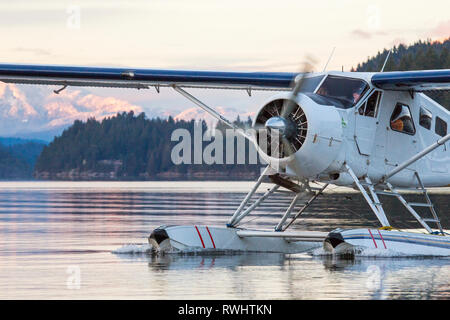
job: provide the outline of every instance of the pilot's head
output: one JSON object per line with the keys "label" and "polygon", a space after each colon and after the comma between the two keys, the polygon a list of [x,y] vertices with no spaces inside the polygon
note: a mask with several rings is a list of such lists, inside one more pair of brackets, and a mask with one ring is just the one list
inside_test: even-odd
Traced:
{"label": "pilot's head", "polygon": [[357,87],[356,87],[352,94],[353,98],[353,102],[356,104],[359,100],[366,86],[365,84],[361,84]]}

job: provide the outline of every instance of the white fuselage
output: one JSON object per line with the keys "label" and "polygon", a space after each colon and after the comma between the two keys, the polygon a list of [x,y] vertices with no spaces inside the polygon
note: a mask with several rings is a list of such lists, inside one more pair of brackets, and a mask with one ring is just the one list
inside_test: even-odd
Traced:
{"label": "white fuselage", "polygon": [[[350,166],[358,178],[368,177],[375,183],[399,165],[435,142],[448,132],[445,124],[450,124],[450,112],[424,94],[418,93],[411,94],[405,91],[388,91],[380,90],[369,85],[368,89],[354,106],[346,109],[317,103],[311,95],[300,93],[297,97],[297,102],[304,111],[308,120],[308,130],[305,143],[292,157],[282,159],[264,158],[272,163],[278,161],[286,170],[286,174],[346,186],[352,185],[354,181],[345,170],[344,165]],[[410,187],[419,185],[413,174],[418,172],[425,186],[431,187],[446,186],[450,185],[450,144],[446,143],[387,180],[394,186]],[[327,76],[331,74],[336,76],[363,79],[369,84],[372,73],[352,73],[330,72]],[[409,123],[404,121],[399,128],[396,118],[411,119]],[[281,93],[274,98],[287,98],[287,93]],[[371,113],[368,106],[377,108]],[[421,117],[425,119],[426,124],[421,124]],[[366,103],[370,98],[372,103]],[[428,116],[424,117],[424,111]]]}

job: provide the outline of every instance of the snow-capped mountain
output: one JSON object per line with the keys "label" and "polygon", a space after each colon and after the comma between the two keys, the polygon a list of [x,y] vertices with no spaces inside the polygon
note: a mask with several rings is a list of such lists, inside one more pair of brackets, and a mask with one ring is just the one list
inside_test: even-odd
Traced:
{"label": "snow-capped mountain", "polygon": [[54,94],[50,88],[46,86],[39,87],[31,86],[19,86],[12,84],[7,84],[0,82],[0,136],[29,136],[39,132],[57,132],[72,124],[74,120],[86,120],[87,118],[94,117],[98,120],[125,111],[133,111],[137,114],[143,111],[141,107],[124,100],[112,97],[104,97],[93,94],[86,90],[80,89],[67,89],[58,94]]}

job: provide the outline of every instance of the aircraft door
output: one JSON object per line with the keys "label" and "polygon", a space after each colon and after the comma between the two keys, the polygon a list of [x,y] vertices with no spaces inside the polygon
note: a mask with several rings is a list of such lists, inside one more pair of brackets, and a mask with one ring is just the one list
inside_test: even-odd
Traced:
{"label": "aircraft door", "polygon": [[[386,159],[387,171],[393,170],[396,166],[412,157],[418,150],[416,134],[416,129],[410,107],[402,102],[397,102],[389,119],[387,138]],[[413,169],[417,166],[414,162],[409,168]]]}
{"label": "aircraft door", "polygon": [[382,94],[380,90],[374,90],[371,94],[367,100],[359,107],[356,113],[355,126],[355,138],[359,153],[363,155],[370,156],[373,151],[374,147],[374,141],[377,127],[378,123],[378,111]]}

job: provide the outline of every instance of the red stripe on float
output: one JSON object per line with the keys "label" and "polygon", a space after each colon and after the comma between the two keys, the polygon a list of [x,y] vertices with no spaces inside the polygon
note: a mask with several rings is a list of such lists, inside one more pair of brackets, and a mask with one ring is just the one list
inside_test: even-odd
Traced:
{"label": "red stripe on float", "polygon": [[205,248],[204,242],[200,233],[196,225],[195,228],[196,229],[202,244],[203,248]]}
{"label": "red stripe on float", "polygon": [[377,245],[375,240],[372,234],[370,229],[367,230],[369,231],[371,238],[372,236],[373,243],[374,241],[375,248],[377,248]]}
{"label": "red stripe on float", "polygon": [[209,235],[214,249],[216,248],[213,238],[208,227],[206,225],[206,229]]}
{"label": "red stripe on float", "polygon": [[378,231],[378,232],[383,243],[385,249],[387,249],[386,245],[382,236],[379,230]]}

